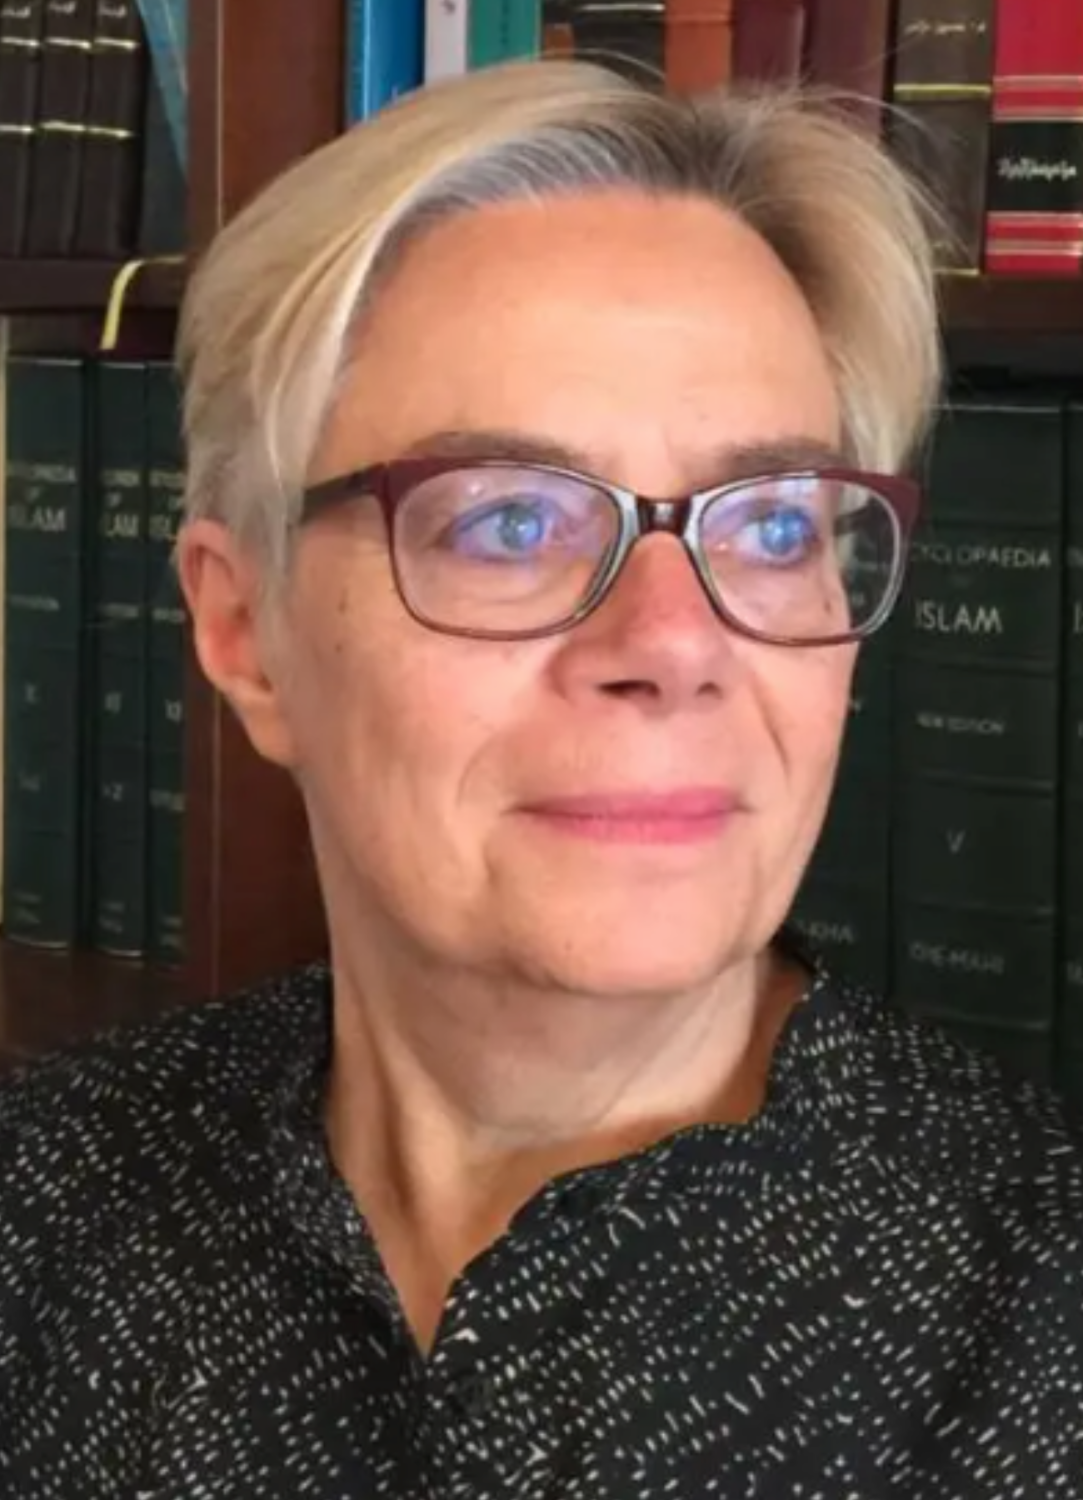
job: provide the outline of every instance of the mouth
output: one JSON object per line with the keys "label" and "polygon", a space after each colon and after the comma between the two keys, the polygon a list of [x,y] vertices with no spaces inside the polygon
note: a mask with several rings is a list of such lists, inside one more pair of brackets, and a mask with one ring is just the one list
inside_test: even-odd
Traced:
{"label": "mouth", "polygon": [[657,845],[702,843],[717,840],[739,810],[738,797],[724,788],[689,787],[659,792],[606,792],[544,799],[528,804],[522,811],[549,830],[573,838],[601,843]]}

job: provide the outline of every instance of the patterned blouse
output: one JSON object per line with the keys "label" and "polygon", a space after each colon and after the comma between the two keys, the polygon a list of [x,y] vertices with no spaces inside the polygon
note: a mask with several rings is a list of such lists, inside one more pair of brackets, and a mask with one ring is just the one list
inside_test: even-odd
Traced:
{"label": "patterned blouse", "polygon": [[886,1005],[818,973],[782,1034],[764,1108],[750,1124],[685,1128],[647,1150],[549,1182],[455,1283],[431,1354],[420,1355],[358,1208],[329,1160],[319,1118],[330,1043],[331,979],[317,966],[228,1001],[204,1004],[33,1065],[0,1084],[0,1495],[5,1500],[676,1500],[1053,1500],[1083,1496],[1083,1144],[1047,1098]]}

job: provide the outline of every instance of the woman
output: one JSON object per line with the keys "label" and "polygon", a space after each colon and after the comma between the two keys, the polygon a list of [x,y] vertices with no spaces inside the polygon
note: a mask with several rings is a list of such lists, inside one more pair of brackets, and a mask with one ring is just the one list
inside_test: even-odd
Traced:
{"label": "woman", "polygon": [[762,1496],[1083,1496],[1083,1185],[1078,1148],[1051,1103],[831,976],[777,936],[816,840],[833,781],[856,650],[892,609],[917,500],[902,470],[938,392],[936,313],[925,217],[911,188],[875,146],[828,111],[786,96],[667,101],[584,63],[514,65],[421,91],[296,167],[225,229],[195,276],[183,320],[191,480],[179,563],[201,663],[262,754],[295,776],[308,812],[330,927],[330,964],[40,1067],[3,1096],[0,1295],[0,1487],[11,1500],[118,1496]]}

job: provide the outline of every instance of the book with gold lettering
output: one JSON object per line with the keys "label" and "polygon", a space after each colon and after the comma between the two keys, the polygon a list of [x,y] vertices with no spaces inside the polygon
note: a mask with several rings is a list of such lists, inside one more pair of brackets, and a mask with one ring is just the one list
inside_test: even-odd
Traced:
{"label": "book with gold lettering", "polygon": [[982,265],[988,158],[990,139],[995,8],[994,0],[900,0],[896,23],[893,105],[888,134],[893,148],[922,181],[943,214],[943,229],[935,247],[941,271],[978,273]]}
{"label": "book with gold lettering", "polygon": [[1083,6],[1072,0],[997,0],[990,159],[986,228],[986,269],[997,274],[1078,275],[1083,267]]}
{"label": "book with gold lettering", "polygon": [[50,947],[72,947],[82,934],[83,782],[86,743],[84,703],[87,498],[85,373],[81,359],[18,356],[7,360],[6,389],[4,636],[5,640],[3,880],[3,931],[8,938]]}
{"label": "book with gold lettering", "polygon": [[139,957],[145,950],[147,873],[147,685],[148,681],[146,419],[145,367],[139,362],[100,360],[88,371],[92,453],[91,475],[92,541],[89,550],[87,673],[88,788],[87,935],[92,947],[118,956]]}
{"label": "book with gold lettering", "polygon": [[37,118],[45,0],[0,0],[0,257],[15,257],[22,253],[25,238],[30,192],[32,150]]}
{"label": "book with gold lettering", "polygon": [[25,253],[32,256],[63,257],[73,253],[77,221],[90,96],[96,0],[45,0],[38,110],[31,155],[29,203]]}
{"label": "book with gold lettering", "polygon": [[908,579],[900,605],[894,703],[893,850],[893,987],[902,1003],[942,1021],[1034,1072],[1049,1071],[1058,990],[1058,855],[1065,471],[1063,402],[1039,392],[972,389],[948,402],[933,432],[925,463],[926,510],[914,536]]}

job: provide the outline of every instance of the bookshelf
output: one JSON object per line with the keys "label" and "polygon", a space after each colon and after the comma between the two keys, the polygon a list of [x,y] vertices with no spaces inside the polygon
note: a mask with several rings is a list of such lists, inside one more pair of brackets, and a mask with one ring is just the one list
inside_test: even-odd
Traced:
{"label": "bookshelf", "polygon": [[[0,942],[0,1060],[130,1016],[153,1014],[169,1005],[221,992],[317,954],[323,947],[322,920],[300,801],[289,778],[257,759],[229,711],[217,700],[190,659],[186,691],[186,906],[189,955],[183,972],[171,974],[80,954],[46,954]],[[272,177],[342,129],[344,0],[196,0],[189,19],[189,251],[195,257],[223,223]],[[952,362],[1055,373],[1083,371],[1083,281],[973,278],[946,279],[943,300],[946,337]],[[40,342],[77,327],[93,338],[119,266],[101,262],[0,261],[0,308]],[[162,265],[139,274],[126,304],[121,346],[168,353],[175,313],[184,289],[184,267]]]}

